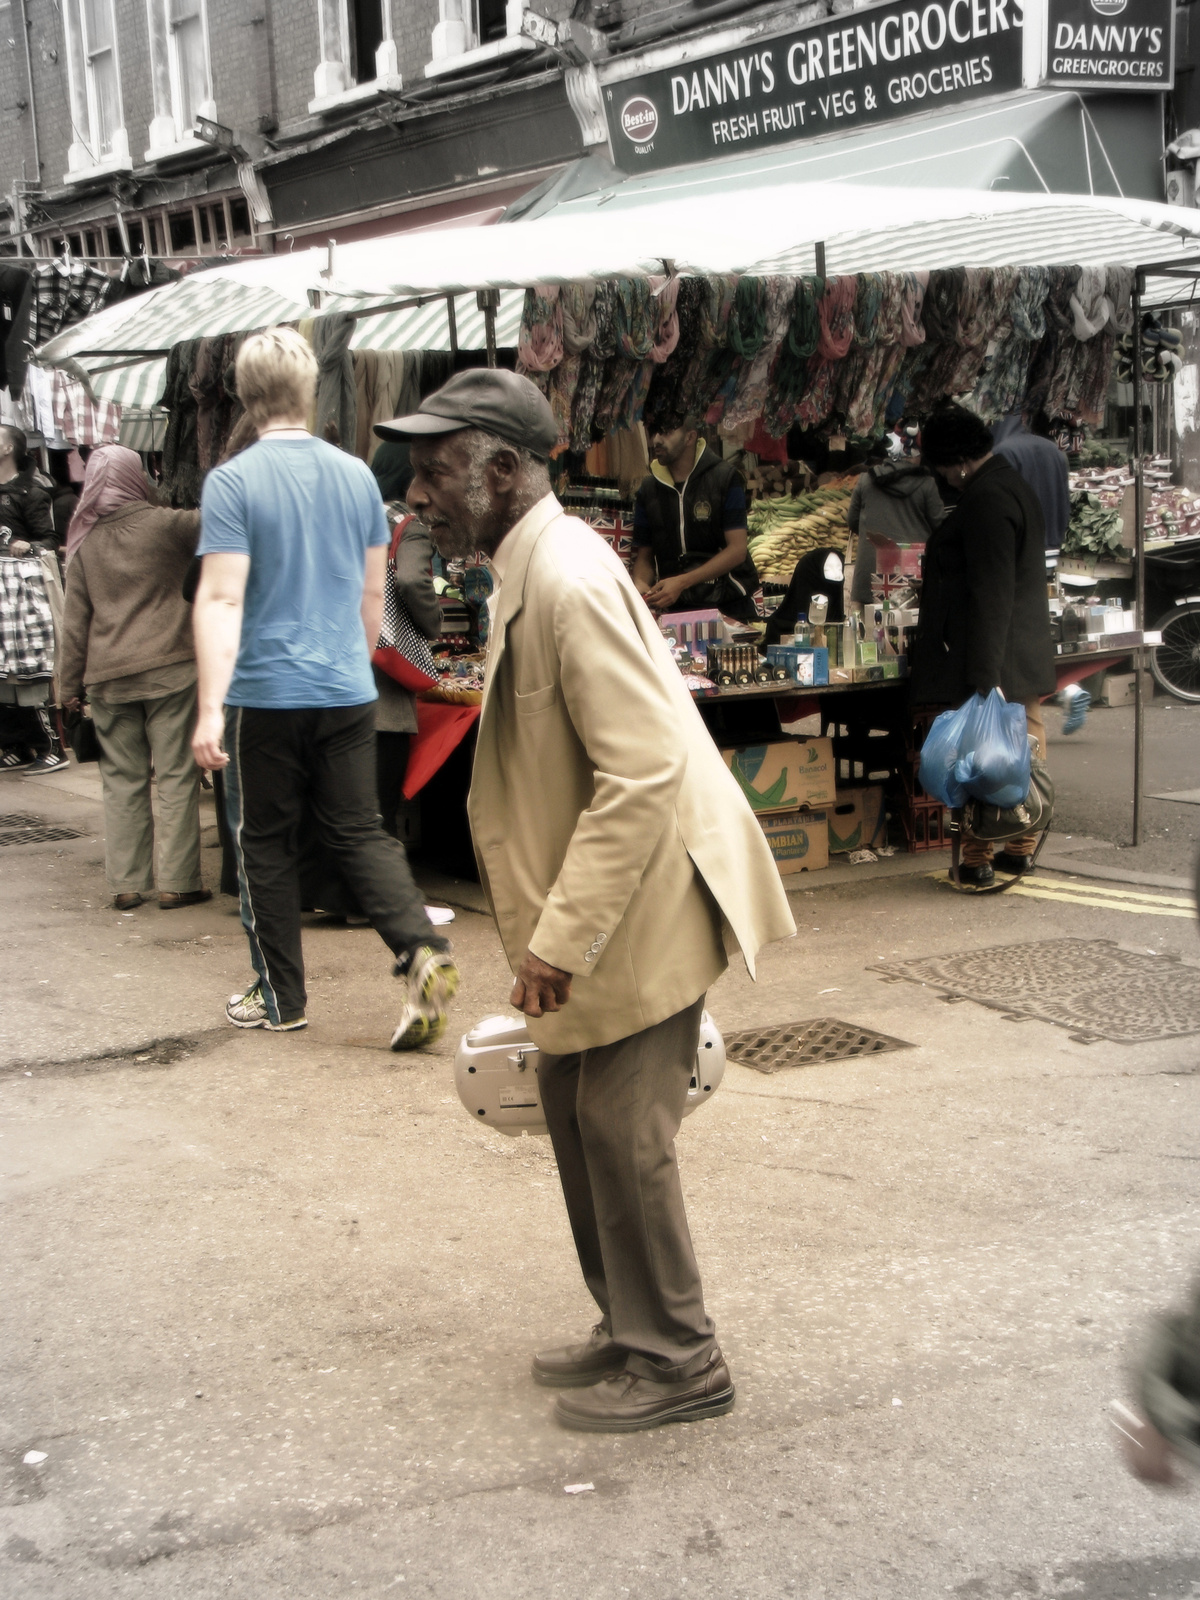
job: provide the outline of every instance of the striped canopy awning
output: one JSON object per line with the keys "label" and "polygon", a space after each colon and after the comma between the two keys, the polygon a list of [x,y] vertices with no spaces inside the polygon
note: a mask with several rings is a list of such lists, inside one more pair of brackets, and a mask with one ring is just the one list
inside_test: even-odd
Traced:
{"label": "striped canopy awning", "polygon": [[36,359],[52,365],[72,357],[88,371],[97,396],[125,405],[151,405],[160,395],[166,352],[176,340],[237,332],[314,315],[309,293],[319,292],[321,312],[350,311],[360,317],[352,345],[361,349],[450,349],[446,296],[454,298],[459,347],[482,349],[486,337],[475,289],[500,289],[497,343],[516,343],[525,286],[677,272],[795,273],[813,270],[819,244],[830,272],[1063,263],[1138,266],[1195,251],[1200,243],[1200,212],[1111,195],[989,192],[850,183],[785,181],[767,186],[727,185],[719,196],[721,228],[712,228],[714,173],[685,169],[670,192],[651,195],[632,182],[561,203],[545,216],[500,227],[450,229],[360,241],[331,250],[308,250],[213,268],[86,319],[41,347]]}
{"label": "striped canopy awning", "polygon": [[[450,350],[452,346],[447,298],[439,294],[417,306],[398,308],[394,294],[365,297],[348,293],[324,293],[320,314],[306,302],[264,286],[249,285],[205,274],[85,320],[71,329],[73,347],[56,352],[77,361],[88,373],[96,396],[127,408],[151,408],[162,394],[168,348],[177,341],[242,332],[279,323],[294,323],[311,315],[350,312],[359,319],[351,348],[378,350]],[[485,318],[474,293],[454,296],[457,343],[459,349],[482,350],[486,345]],[[516,345],[524,300],[523,291],[502,292],[496,320],[497,345]],[[39,359],[51,364],[62,336],[39,351]],[[368,308],[374,303],[388,308],[374,314]],[[158,295],[171,297],[149,305]]]}

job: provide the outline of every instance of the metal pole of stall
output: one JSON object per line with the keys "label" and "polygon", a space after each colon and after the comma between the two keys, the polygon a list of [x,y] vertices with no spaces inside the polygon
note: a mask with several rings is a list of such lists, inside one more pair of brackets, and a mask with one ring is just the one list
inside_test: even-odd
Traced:
{"label": "metal pole of stall", "polygon": [[499,290],[495,289],[477,290],[477,305],[484,314],[485,320],[487,363],[488,368],[495,368],[497,364],[496,357],[496,314],[499,304]]}
{"label": "metal pole of stall", "polygon": [[824,280],[826,275],[826,251],[824,241],[817,241],[814,245],[814,258],[815,276]]}
{"label": "metal pole of stall", "polygon": [[[1145,591],[1145,502],[1142,361],[1142,297],[1145,287],[1145,274],[1139,270],[1136,274],[1132,293],[1133,339],[1134,348],[1132,369],[1134,416],[1134,435],[1135,527],[1134,531],[1135,595],[1135,629],[1141,632],[1146,628]],[[1134,650],[1134,780],[1132,842],[1136,848],[1142,841],[1142,803],[1144,760],[1144,712],[1143,691],[1145,650],[1140,646]]]}
{"label": "metal pole of stall", "polygon": [[458,342],[456,307],[454,295],[447,295],[446,302],[450,348],[452,355],[457,356],[459,347]]}

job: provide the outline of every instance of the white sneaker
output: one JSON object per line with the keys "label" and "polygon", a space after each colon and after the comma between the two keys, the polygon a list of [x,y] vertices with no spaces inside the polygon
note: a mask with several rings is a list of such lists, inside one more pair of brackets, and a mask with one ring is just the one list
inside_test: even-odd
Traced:
{"label": "white sneaker", "polygon": [[262,992],[260,979],[244,993],[231,995],[226,1007],[226,1015],[234,1026],[245,1029],[264,1028],[269,1031],[295,1031],[307,1027],[307,1018],[302,1017],[288,1021],[274,1022],[270,1019]]}
{"label": "white sneaker", "polygon": [[414,951],[407,974],[397,974],[407,977],[408,998],[391,1042],[391,1049],[396,1052],[413,1049],[436,1042],[445,1033],[448,1021],[447,1004],[459,989],[460,977],[449,951],[436,951],[426,945]]}

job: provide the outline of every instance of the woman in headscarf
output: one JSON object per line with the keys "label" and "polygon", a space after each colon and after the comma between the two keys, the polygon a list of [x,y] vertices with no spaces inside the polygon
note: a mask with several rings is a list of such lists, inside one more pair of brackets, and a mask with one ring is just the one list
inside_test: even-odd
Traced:
{"label": "woman in headscarf", "polygon": [[[389,561],[389,576],[415,627],[429,640],[436,640],[440,632],[441,612],[432,577],[432,541],[428,530],[422,522],[410,517],[404,499],[413,475],[407,442],[385,439],[380,442],[371,463],[383,499],[394,542]],[[398,836],[398,816],[412,735],[417,731],[416,697],[379,668],[372,667],[378,694],[376,705],[377,784],[380,809],[386,831]],[[397,541],[397,524],[404,524]]]}
{"label": "woman in headscarf", "polygon": [[[172,909],[212,898],[201,882],[199,822],[199,773],[189,748],[196,715],[196,674],[190,610],[182,595],[183,581],[199,539],[200,513],[159,507],[135,451],[113,445],[95,448],[88,460],[82,493],[69,527],[60,683],[64,708],[78,713],[85,688],[100,741],[106,835],[106,875],[117,909],[134,909],[157,887],[160,908]],[[151,804],[151,765],[160,801],[157,827]]]}

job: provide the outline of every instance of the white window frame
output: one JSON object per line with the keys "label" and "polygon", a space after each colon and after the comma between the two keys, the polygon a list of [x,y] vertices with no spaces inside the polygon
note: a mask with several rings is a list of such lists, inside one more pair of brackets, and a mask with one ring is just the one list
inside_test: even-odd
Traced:
{"label": "white window frame", "polygon": [[164,7],[170,71],[172,108],[177,140],[192,142],[195,118],[201,116],[216,119],[216,108],[214,99],[208,9],[207,0],[198,0],[203,46],[205,74],[205,93],[197,105],[195,112],[185,125],[182,116],[185,94],[178,40],[178,31],[171,21],[171,0],[157,0]]}
{"label": "white window frame", "polygon": [[203,36],[207,97],[199,102],[193,116],[185,125],[182,114],[184,98],[176,31],[171,22],[171,0],[146,0],[146,8],[154,114],[149,127],[149,146],[143,158],[151,162],[204,147],[192,132],[196,116],[217,119],[217,109],[214,97],[208,0],[200,0],[200,18]]}
{"label": "white window frame", "polygon": [[84,0],[64,0],[62,11],[67,47],[68,80],[73,136],[68,152],[68,173],[64,175],[64,182],[72,182],[96,172],[127,170],[132,166],[125,126],[119,42],[115,0],[95,0],[96,5],[107,5],[111,28],[111,49],[114,85],[116,122],[111,132],[109,151],[105,154],[100,153],[99,128],[100,116],[94,69],[89,48]]}
{"label": "white window frame", "polygon": [[403,87],[392,24],[392,0],[376,0],[381,12],[382,41],[376,52],[374,78],[352,83],[350,79],[350,23],[349,0],[316,0],[321,57],[314,74],[314,97],[308,104],[309,112],[315,114],[378,98],[382,93],[399,91]]}
{"label": "white window frame", "polygon": [[526,8],[525,0],[506,0],[506,32],[503,38],[481,44],[478,37],[478,0],[439,0],[439,21],[433,32],[431,61],[424,68],[425,78],[435,78],[482,66],[536,50],[538,46],[535,40],[522,33],[522,20]]}

